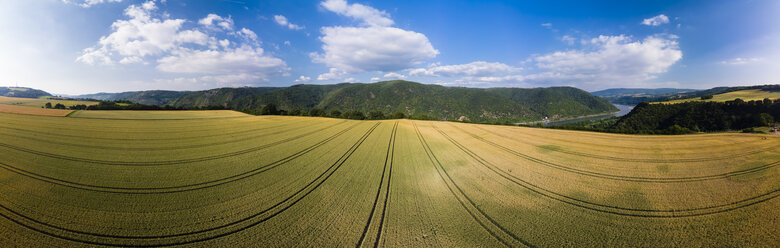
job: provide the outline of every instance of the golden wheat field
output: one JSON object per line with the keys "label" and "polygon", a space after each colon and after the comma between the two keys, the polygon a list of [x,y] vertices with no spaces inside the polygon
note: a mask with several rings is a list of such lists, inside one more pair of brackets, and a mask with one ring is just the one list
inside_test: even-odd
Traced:
{"label": "golden wheat field", "polygon": [[182,246],[201,247],[325,247],[344,246],[367,247],[542,247],[581,246],[656,247],[780,247],[780,136],[729,133],[673,136],[640,136],[446,122],[401,120],[363,121],[308,117],[250,116],[223,118],[225,113],[215,112],[214,118],[203,118],[204,110],[193,119],[179,118],[168,120],[151,117],[134,120],[37,116],[0,113],[0,247]]}

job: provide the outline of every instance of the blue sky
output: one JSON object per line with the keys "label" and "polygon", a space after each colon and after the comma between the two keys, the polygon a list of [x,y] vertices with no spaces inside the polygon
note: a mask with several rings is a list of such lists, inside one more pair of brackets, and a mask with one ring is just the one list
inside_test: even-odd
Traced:
{"label": "blue sky", "polygon": [[592,90],[619,87],[668,87],[689,88],[780,83],[780,1],[770,1],[361,1],[328,0],[316,1],[260,1],[238,0],[207,1],[159,0],[37,0],[33,1],[0,1],[0,85],[17,85],[38,88],[60,94],[74,94],[156,89],[199,90],[220,87],[260,86],[282,86],[304,83],[372,82],[399,78],[423,83],[473,87],[541,87],[567,85]]}

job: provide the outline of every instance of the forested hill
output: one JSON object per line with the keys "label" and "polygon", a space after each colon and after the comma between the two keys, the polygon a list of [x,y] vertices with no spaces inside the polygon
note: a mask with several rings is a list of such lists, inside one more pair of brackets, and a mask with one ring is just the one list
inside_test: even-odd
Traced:
{"label": "forested hill", "polygon": [[365,112],[379,110],[388,113],[400,111],[409,116],[425,115],[439,119],[457,119],[462,115],[473,121],[523,121],[540,119],[542,115],[506,97],[480,89],[427,85],[405,81],[387,81],[367,84],[357,83],[346,83],[331,85],[296,85],[284,88],[244,88],[216,89],[190,94],[171,102],[172,107],[200,107],[208,105],[221,105],[226,107],[256,109],[271,103],[287,111],[300,110],[305,111],[315,108],[323,109],[326,113],[335,110],[345,111],[354,110]]}
{"label": "forested hill", "polygon": [[780,118],[780,100],[765,99],[760,101],[745,101],[738,99],[733,101],[719,102],[688,102],[673,104],[654,104],[642,103],[638,105],[628,114],[620,118],[611,128],[614,131],[626,133],[669,133],[706,132],[730,130],[734,130],[771,125]]}
{"label": "forested hill", "polygon": [[41,90],[23,87],[0,87],[0,96],[12,97],[31,98],[38,98],[44,96],[53,96],[49,93]]}
{"label": "forested hill", "polygon": [[606,100],[602,98],[594,96],[582,90],[571,87],[552,87],[548,88],[532,88],[528,89],[520,88],[491,88],[486,90],[506,97],[524,106],[528,107],[535,112],[549,117],[562,116],[571,116],[586,115],[598,113],[613,112],[617,109]]}
{"label": "forested hill", "polygon": [[656,102],[676,100],[681,99],[697,98],[704,96],[714,95],[744,90],[749,90],[753,89],[771,92],[775,92],[780,91],[780,86],[776,85],[756,85],[754,86],[719,87],[703,90],[666,88],[652,89],[640,89],[622,88],[610,89],[592,92],[593,95],[601,97],[615,104],[632,105],[636,105],[642,102]]}
{"label": "forested hill", "polygon": [[[354,110],[365,112],[379,110],[388,113],[399,111],[409,116],[427,115],[436,119],[459,119],[462,115],[472,121],[485,122],[500,121],[517,122],[538,120],[546,116],[559,118],[613,112],[618,110],[607,101],[575,88],[569,87],[536,88],[532,89],[508,88],[495,88],[485,89],[428,85],[407,81],[397,80],[365,84],[361,83],[347,83],[327,85],[296,85],[288,87],[257,87],[223,88],[202,91],[184,92],[179,96],[167,102],[161,99],[156,105],[170,105],[176,107],[202,107],[215,105],[238,109],[258,109],[271,103],[284,110],[300,110],[304,112],[316,108],[329,112],[333,110],[347,111]],[[135,101],[142,92],[129,92],[133,94],[120,93],[107,100],[126,100]],[[144,104],[153,104],[149,101]]]}
{"label": "forested hill", "polygon": [[168,104],[172,101],[191,92],[187,91],[177,91],[155,90],[151,90],[147,91],[137,91],[117,93],[101,93],[82,95],[78,96],[78,98],[82,98],[106,101],[114,101],[118,100],[129,101],[136,103],[147,105],[155,105],[162,106]]}

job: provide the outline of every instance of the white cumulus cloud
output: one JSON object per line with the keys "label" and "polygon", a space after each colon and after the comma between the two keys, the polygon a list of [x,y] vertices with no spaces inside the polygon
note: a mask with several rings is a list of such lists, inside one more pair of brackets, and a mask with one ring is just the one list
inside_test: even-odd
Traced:
{"label": "white cumulus cloud", "polygon": [[325,27],[321,30],[324,35],[320,39],[324,44],[322,48],[325,52],[321,54],[313,54],[313,61],[323,63],[332,68],[336,68],[348,73],[353,73],[367,71],[394,71],[409,68],[421,62],[434,57],[439,53],[431,44],[424,34],[392,27]]}
{"label": "white cumulus cloud", "polygon": [[122,0],[84,0],[80,1],[62,0],[64,3],[69,4],[74,4],[80,6],[84,8],[88,8],[94,5],[113,2],[115,3],[122,2]]}
{"label": "white cumulus cloud", "polygon": [[335,68],[331,68],[330,67],[329,72],[318,75],[317,80],[323,81],[341,79],[346,73]]}
{"label": "white cumulus cloud", "polygon": [[236,48],[230,48],[223,50],[199,50],[184,48],[173,51],[171,55],[163,57],[157,60],[158,64],[157,67],[160,71],[180,73],[199,73],[208,72],[211,74],[225,74],[248,73],[259,72],[263,75],[277,73],[283,73],[286,69],[285,62],[280,59],[264,55],[263,48],[255,48],[246,45]]}
{"label": "white cumulus cloud", "polygon": [[669,24],[670,20],[666,15],[662,14],[646,19],[643,20],[641,24],[643,25],[652,26],[659,26],[665,24]]}
{"label": "white cumulus cloud", "polygon": [[329,11],[358,20],[364,25],[371,26],[389,26],[394,24],[394,20],[390,19],[390,15],[384,11],[380,11],[372,7],[360,4],[359,3],[349,4],[344,0],[329,0],[321,2],[320,5]]}
{"label": "white cumulus cloud", "polygon": [[304,28],[304,27],[291,23],[288,20],[285,16],[281,15],[275,15],[274,17],[274,21],[278,24],[282,26],[286,27],[293,30],[300,30]]}
{"label": "white cumulus cloud", "polygon": [[234,23],[231,17],[227,17],[227,18],[212,13],[201,19],[200,19],[198,23],[208,28],[219,28],[227,30],[233,30],[234,26]]}
{"label": "white cumulus cloud", "polygon": [[646,87],[649,81],[668,71],[671,66],[682,59],[682,53],[677,42],[677,35],[655,35],[639,40],[624,35],[602,36],[582,41],[580,49],[567,50],[532,56],[527,61],[528,66],[523,69],[500,63],[479,61],[466,64],[452,65],[442,65],[434,64],[426,68],[413,69],[408,74],[412,76],[433,76],[453,79],[441,84],[484,87],[504,86],[519,87],[546,85],[570,85],[586,89],[599,89],[611,87]]}
{"label": "white cumulus cloud", "polygon": [[391,73],[388,73],[383,76],[384,78],[393,79],[405,79],[406,77],[405,75],[394,72],[389,72]]}
{"label": "white cumulus cloud", "polygon": [[510,73],[521,71],[521,68],[513,67],[502,63],[494,62],[476,61],[467,64],[447,65],[442,66],[438,65],[431,66],[428,68],[420,68],[411,70],[409,75],[416,76],[437,76],[448,77],[469,76],[473,77],[480,76],[487,76]]}
{"label": "white cumulus cloud", "polygon": [[345,27],[341,26],[323,27],[319,39],[323,42],[322,53],[312,53],[311,57],[314,62],[324,64],[330,68],[329,72],[319,76],[317,80],[328,80],[339,79],[345,75],[369,71],[389,72],[410,68],[428,59],[434,58],[439,53],[424,34],[389,26],[394,24],[387,13],[362,4],[350,4],[342,0],[329,0],[321,3],[324,8],[338,14],[356,19],[361,22],[361,27]]}
{"label": "white cumulus cloud", "polygon": [[308,77],[302,75],[297,79],[293,81],[296,82],[308,82],[312,80],[310,79],[312,78]]}
{"label": "white cumulus cloud", "polygon": [[586,88],[597,86],[613,86],[640,85],[647,80],[655,78],[659,74],[666,72],[673,64],[682,59],[682,52],[679,47],[675,36],[650,36],[642,40],[634,40],[629,37],[622,35],[618,36],[601,36],[591,39],[586,45],[587,49],[562,51],[537,56],[532,59],[541,73],[526,75],[524,80],[528,80],[558,84],[574,84]]}
{"label": "white cumulus cloud", "polygon": [[[123,12],[128,19],[115,21],[112,25],[113,32],[106,36],[101,37],[95,46],[84,49],[81,55],[75,60],[89,65],[112,64],[130,64],[156,62],[155,67],[159,72],[198,75],[194,77],[179,77],[186,80],[163,81],[172,83],[183,82],[202,82],[210,80],[221,85],[234,83],[243,84],[255,82],[259,80],[266,81],[273,75],[286,75],[289,69],[284,61],[265,53],[261,47],[257,34],[245,27],[234,31],[233,22],[230,17],[225,18],[215,14],[210,14],[197,22],[204,31],[197,28],[185,29],[183,24],[191,22],[184,19],[170,19],[167,14],[159,14],[154,1],[148,1],[139,5],[131,5]],[[219,39],[217,35],[224,37]]]}

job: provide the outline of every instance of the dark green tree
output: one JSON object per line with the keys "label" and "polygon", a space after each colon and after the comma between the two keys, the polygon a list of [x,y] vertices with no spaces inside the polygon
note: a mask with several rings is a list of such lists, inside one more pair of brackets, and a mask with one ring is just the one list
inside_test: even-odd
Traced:
{"label": "dark green tree", "polygon": [[403,112],[397,111],[393,113],[390,117],[392,119],[401,119],[405,118],[405,114]]}
{"label": "dark green tree", "polygon": [[760,116],[760,125],[763,126],[768,126],[773,124],[774,123],[774,119],[771,114],[765,113],[761,113]]}
{"label": "dark green tree", "polygon": [[263,108],[261,110],[260,114],[263,115],[279,115],[280,113],[275,104],[271,103],[264,105]]}
{"label": "dark green tree", "polygon": [[318,108],[313,108],[309,110],[309,116],[322,116],[324,115],[324,111],[322,109]]}
{"label": "dark green tree", "polygon": [[61,104],[62,103],[57,103],[54,107],[54,109],[66,109],[65,105]]}
{"label": "dark green tree", "polygon": [[383,112],[378,110],[376,110],[368,112],[367,117],[367,119],[374,120],[380,120],[385,119],[385,116]]}
{"label": "dark green tree", "polygon": [[45,108],[52,108],[52,106],[51,102],[48,102],[45,104]]}
{"label": "dark green tree", "polygon": [[366,118],[363,112],[355,110],[351,111],[348,111],[343,113],[342,116],[344,118],[356,120],[363,120]]}
{"label": "dark green tree", "polygon": [[334,117],[341,118],[342,116],[342,112],[338,110],[332,110],[329,115],[329,116]]}

